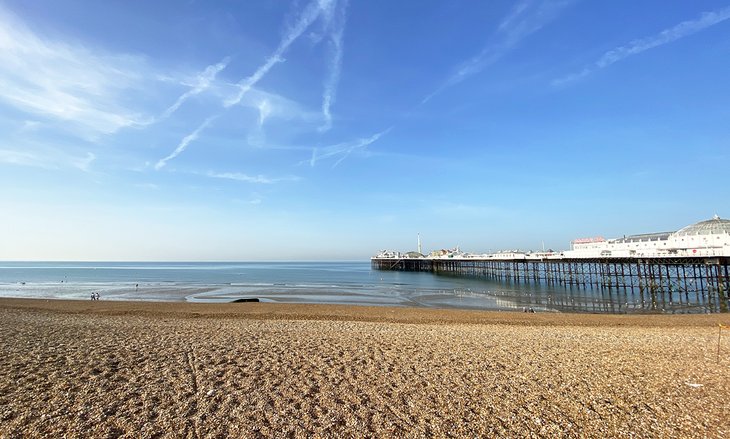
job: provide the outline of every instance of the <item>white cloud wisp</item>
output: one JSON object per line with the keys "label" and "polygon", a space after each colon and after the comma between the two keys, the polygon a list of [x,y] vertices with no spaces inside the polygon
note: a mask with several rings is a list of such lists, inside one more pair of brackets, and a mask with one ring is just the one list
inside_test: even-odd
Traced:
{"label": "white cloud wisp", "polygon": [[274,65],[284,61],[283,56],[290,46],[294,42],[319,18],[322,13],[327,11],[333,6],[333,0],[314,0],[305,8],[295,25],[286,31],[278,46],[271,56],[250,76],[242,80],[237,84],[238,88],[238,92],[224,101],[224,107],[230,107],[239,103],[245,94],[265,76]]}
{"label": "white cloud wisp", "polygon": [[53,169],[58,167],[50,163],[49,163],[47,159],[36,154],[26,151],[21,151],[6,149],[0,149],[0,163],[5,164],[21,166],[36,167],[46,169]]}
{"label": "white cloud wisp", "polygon": [[320,161],[331,158],[338,157],[332,166],[334,168],[336,167],[351,154],[356,151],[361,150],[374,143],[392,130],[392,127],[377,133],[367,138],[361,138],[353,141],[345,142],[320,148],[313,148],[311,158],[305,162],[313,167]]}
{"label": "white cloud wisp", "polygon": [[324,119],[323,125],[319,127],[319,132],[328,131],[332,126],[332,120],[331,107],[334,103],[336,98],[336,92],[340,77],[343,55],[343,39],[346,20],[347,0],[342,0],[340,3],[336,4],[327,24],[329,30],[329,43],[331,54],[328,64],[328,74],[325,80],[322,102],[322,112]]}
{"label": "white cloud wisp", "polygon": [[187,148],[189,144],[197,139],[202,131],[209,126],[211,122],[217,118],[217,116],[213,116],[206,119],[198,128],[188,135],[184,137],[174,151],[167,156],[159,160],[154,166],[155,170],[159,170],[165,166],[168,161],[180,155]]}
{"label": "white cloud wisp", "polygon": [[82,156],[82,152],[76,148],[68,148],[72,150],[44,145],[38,145],[27,142],[23,142],[14,149],[0,149],[0,164],[18,166],[30,167],[48,170],[76,169],[85,172],[90,172],[92,163],[96,160],[96,155],[91,152],[87,152]]}
{"label": "white cloud wisp", "polygon": [[716,11],[703,13],[699,18],[682,22],[655,35],[632,41],[626,45],[615,48],[603,54],[596,62],[579,72],[554,80],[552,84],[558,86],[566,84],[582,78],[597,70],[607,67],[626,58],[643,52],[678,40],[696,33],[727,20],[730,19],[730,6]]}
{"label": "white cloud wisp", "polygon": [[164,111],[161,117],[164,118],[168,117],[180,108],[180,107],[185,101],[191,97],[199,94],[208,89],[211,85],[219,72],[226,68],[230,61],[230,57],[226,57],[220,62],[216,64],[208,66],[203,72],[196,77],[191,89],[180,96],[173,105],[172,105]]}
{"label": "white cloud wisp", "polygon": [[63,122],[65,126],[83,136],[91,138],[104,134],[111,134],[123,127],[144,125],[147,119],[134,110],[122,106],[120,97],[142,86],[142,77],[148,68],[140,59],[125,55],[109,55],[95,52],[84,47],[36,34],[21,21],[0,7],[0,100],[23,112]]}
{"label": "white cloud wisp", "polygon": [[482,71],[488,66],[496,62],[525,39],[538,31],[557,17],[562,9],[568,5],[569,1],[546,0],[536,3],[531,0],[524,0],[513,7],[509,14],[500,23],[490,43],[485,46],[478,54],[457,66],[454,72],[443,84],[423,99],[420,103],[425,104],[438,94],[449,88]]}
{"label": "white cloud wisp", "polygon": [[293,176],[276,178],[272,178],[261,175],[250,175],[236,172],[234,173],[218,173],[210,172],[206,174],[208,177],[231,180],[242,182],[261,184],[272,184],[283,181],[296,181],[300,178]]}

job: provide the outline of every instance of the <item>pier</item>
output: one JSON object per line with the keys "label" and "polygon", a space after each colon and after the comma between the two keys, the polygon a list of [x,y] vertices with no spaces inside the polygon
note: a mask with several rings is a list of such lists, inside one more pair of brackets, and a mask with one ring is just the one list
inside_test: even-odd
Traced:
{"label": "pier", "polygon": [[689,301],[690,296],[698,302],[708,303],[710,309],[728,312],[728,301],[730,297],[730,257],[696,257],[610,258],[578,258],[554,257],[537,259],[517,258],[376,258],[371,258],[371,267],[376,270],[426,272],[442,275],[454,275],[488,279],[507,283],[558,286],[589,290],[603,290],[645,295],[654,303],[660,304],[664,300]]}

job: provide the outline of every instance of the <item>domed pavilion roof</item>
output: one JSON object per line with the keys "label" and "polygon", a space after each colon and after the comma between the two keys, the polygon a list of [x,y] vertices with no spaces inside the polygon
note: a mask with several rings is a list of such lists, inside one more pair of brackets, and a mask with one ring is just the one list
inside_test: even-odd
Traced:
{"label": "domed pavilion roof", "polygon": [[730,234],[730,220],[720,218],[719,216],[715,215],[712,219],[699,222],[685,227],[674,233],[677,236],[686,236],[718,234]]}

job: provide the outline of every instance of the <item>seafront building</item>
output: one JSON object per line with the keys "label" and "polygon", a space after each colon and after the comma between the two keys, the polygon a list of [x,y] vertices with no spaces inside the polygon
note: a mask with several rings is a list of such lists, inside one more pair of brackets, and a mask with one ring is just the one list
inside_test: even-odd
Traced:
{"label": "seafront building", "polygon": [[622,238],[606,240],[602,238],[577,239],[572,242],[570,251],[564,252],[566,256],[576,257],[685,257],[730,256],[730,220],[723,219],[716,215],[711,219],[702,221],[685,227],[675,232],[653,233],[627,236]]}
{"label": "seafront building", "polygon": [[436,250],[427,255],[420,254],[420,235],[419,239],[419,252],[409,252],[405,253],[384,250],[372,259],[411,259],[415,258],[438,259],[467,259],[532,260],[555,259],[635,258],[718,257],[730,257],[730,221],[716,215],[712,218],[689,225],[677,231],[631,235],[613,239],[606,239],[602,237],[581,238],[571,241],[569,250],[557,252],[551,250],[538,252],[528,252],[516,250],[508,250],[486,254],[474,254],[461,252],[459,248]]}

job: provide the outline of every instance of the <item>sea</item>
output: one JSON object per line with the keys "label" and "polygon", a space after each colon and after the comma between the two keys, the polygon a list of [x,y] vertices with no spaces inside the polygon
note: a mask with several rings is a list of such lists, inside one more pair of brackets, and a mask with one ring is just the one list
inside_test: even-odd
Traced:
{"label": "sea", "polygon": [[90,300],[92,293],[98,293],[101,300],[124,301],[166,301],[206,303],[224,303],[238,301],[335,304],[549,312],[626,313],[706,313],[723,311],[716,302],[702,296],[652,297],[633,292],[597,290],[524,283],[518,284],[494,280],[427,273],[371,270],[370,261],[339,261],[335,262],[0,262],[0,297],[19,298]]}

